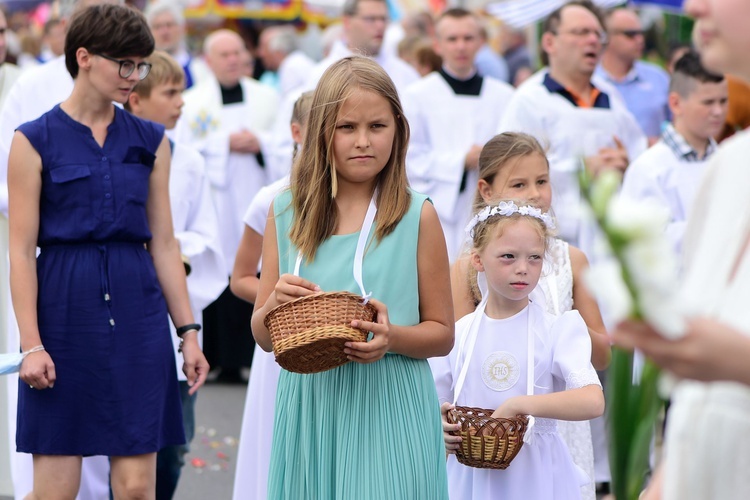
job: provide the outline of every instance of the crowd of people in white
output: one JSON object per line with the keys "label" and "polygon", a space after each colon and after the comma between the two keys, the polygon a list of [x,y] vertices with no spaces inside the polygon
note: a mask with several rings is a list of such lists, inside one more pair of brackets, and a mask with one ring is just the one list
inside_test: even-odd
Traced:
{"label": "crowd of people in white", "polygon": [[[245,360],[253,353],[234,487],[234,500],[267,498],[273,443],[269,431],[276,417],[277,393],[281,369],[260,345],[250,345],[250,305],[267,293],[259,278],[267,221],[273,218],[275,197],[289,188],[294,160],[304,153],[316,86],[340,60],[363,55],[385,71],[397,91],[409,129],[405,166],[410,188],[431,200],[443,231],[449,262],[457,347],[430,360],[441,404],[458,400],[456,350],[462,337],[493,328],[511,331],[534,321],[537,342],[549,349],[549,360],[532,367],[522,359],[521,370],[541,370],[550,379],[538,378],[536,391],[521,382],[515,389],[519,396],[569,390],[576,412],[540,408],[536,434],[558,433],[563,440],[518,461],[530,472],[496,483],[496,476],[468,470],[450,457],[447,474],[450,498],[485,498],[500,490],[510,498],[596,498],[595,485],[610,481],[599,401],[602,378],[609,361],[612,330],[624,345],[640,347],[674,370],[677,361],[665,355],[648,326],[615,326],[587,291],[581,277],[589,262],[601,258],[594,224],[582,215],[578,176],[582,158],[593,175],[612,169],[623,174],[621,195],[659,203],[672,217],[666,231],[678,259],[685,249],[686,293],[705,294],[701,285],[718,291],[700,313],[747,335],[750,330],[740,299],[747,286],[747,212],[733,205],[747,205],[746,173],[736,168],[747,138],[733,140],[724,150],[716,143],[726,118],[730,95],[723,73],[736,67],[729,56],[703,58],[691,47],[680,53],[669,71],[642,60],[645,36],[637,11],[622,7],[602,14],[591,2],[574,0],[562,6],[542,22],[539,41],[543,65],[537,72],[524,43],[523,33],[509,30],[505,58],[488,46],[486,25],[479,14],[456,7],[432,16],[421,13],[392,23],[386,0],[346,0],[338,27],[322,39],[323,59],[313,60],[293,26],[268,26],[260,32],[254,52],[266,71],[258,80],[249,77],[247,40],[231,29],[217,29],[204,38],[200,55],[188,53],[182,5],[171,0],[152,0],[143,12],[158,50],[148,58],[152,71],[121,104],[133,115],[165,126],[171,149],[169,192],[173,229],[185,263],[191,311],[198,324],[209,306],[218,320],[206,325],[203,342],[220,346],[212,363],[227,373],[245,363],[227,355],[241,348]],[[467,242],[466,225],[483,206],[512,198],[554,215],[555,235],[541,252],[545,260],[538,287],[517,300],[540,301],[521,318],[517,310],[498,318],[486,241]],[[731,401],[748,401],[747,384],[728,382],[717,384],[688,383],[675,394],[674,429],[666,468],[656,476],[665,498],[744,498],[750,487],[737,476],[712,489],[706,475],[683,463],[696,453],[675,444],[690,426],[690,412],[715,403],[715,417],[724,405],[742,422],[727,426],[726,432],[741,432],[750,416]],[[0,211],[8,216],[8,159],[16,130],[69,98],[76,84],[62,52],[22,71],[9,63],[0,64]],[[111,464],[106,456],[84,457],[77,499],[109,498]],[[156,498],[172,498],[188,446],[161,450],[156,461]],[[31,454],[11,452],[12,479],[18,499],[37,488]],[[195,423],[195,397],[183,372],[178,369],[184,426],[189,445]],[[706,31],[713,6],[723,15],[733,0],[693,0],[689,9]],[[8,415],[10,437],[15,436],[19,387],[16,376],[7,376],[8,398],[0,406]],[[11,303],[6,304],[7,352],[25,350]],[[497,381],[467,378],[465,390],[479,398],[510,389]],[[63,28],[80,11],[105,1],[79,0],[61,13]],[[710,258],[727,260],[727,271],[713,284],[703,262]],[[735,444],[711,469],[731,459],[746,465],[750,455]],[[722,251],[726,227],[718,219],[735,219],[734,238]],[[737,379],[742,375],[699,375],[686,370],[679,374],[704,380]],[[7,21],[0,12],[0,57],[5,58]],[[466,281],[472,269],[488,275],[489,286]],[[181,360],[178,326],[170,322],[175,358]],[[706,481],[693,489],[676,483],[685,474]],[[271,470],[272,491],[293,499]],[[710,52],[713,33],[700,32],[699,48]],[[485,340],[475,359],[494,348]],[[737,464],[723,468],[722,478],[739,469]],[[568,457],[552,460],[544,453],[562,453]],[[699,209],[701,224],[689,223]],[[723,167],[734,161],[734,177]],[[731,434],[720,444],[730,447]]]}

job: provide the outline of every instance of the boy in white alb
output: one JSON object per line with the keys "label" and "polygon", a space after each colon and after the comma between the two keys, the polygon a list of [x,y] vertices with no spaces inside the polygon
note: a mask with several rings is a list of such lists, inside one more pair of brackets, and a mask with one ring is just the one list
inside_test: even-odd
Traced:
{"label": "boy in white alb", "polygon": [[690,51],[676,62],[670,85],[669,106],[674,118],[672,124],[667,124],[658,142],[634,161],[626,172],[622,187],[622,195],[636,199],[649,199],[656,202],[668,210],[672,216],[666,233],[679,254],[686,222],[690,213],[697,190],[707,166],[707,161],[716,150],[717,145],[714,139],[723,126],[727,112],[728,86],[723,76],[708,72],[701,64],[698,53]]}
{"label": "boy in white alb", "polygon": [[449,259],[453,261],[458,257],[464,237],[463,229],[471,214],[472,199],[478,179],[478,159],[482,146],[495,135],[505,108],[514,93],[512,87],[506,83],[478,74],[474,61],[482,43],[480,22],[474,14],[462,8],[452,8],[443,13],[436,22],[436,49],[443,59],[443,66],[440,71],[431,73],[408,87],[403,96],[405,113],[410,123],[411,132],[407,163],[407,173],[414,189],[430,196],[439,215],[447,243]]}

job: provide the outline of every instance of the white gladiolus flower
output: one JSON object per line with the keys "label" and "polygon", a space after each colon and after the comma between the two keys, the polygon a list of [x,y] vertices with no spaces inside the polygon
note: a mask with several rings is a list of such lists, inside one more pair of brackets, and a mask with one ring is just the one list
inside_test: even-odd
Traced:
{"label": "white gladiolus flower", "polygon": [[685,313],[675,299],[674,289],[669,296],[662,293],[649,293],[642,290],[639,302],[644,315],[649,322],[666,338],[675,339],[684,335],[686,327]]}
{"label": "white gladiolus flower", "polygon": [[601,172],[591,187],[591,207],[594,213],[599,217],[604,216],[613,197],[618,190],[620,186],[622,179],[621,175],[614,170],[606,170]]}
{"label": "white gladiolus flower", "polygon": [[[670,214],[647,201],[637,201],[614,196],[614,176],[601,176],[593,181],[586,171],[580,171],[579,176],[582,196],[592,208],[604,240],[611,251],[608,259],[594,262],[584,277],[585,282],[615,322],[625,319],[644,319],[664,335],[670,337],[679,336],[685,329],[683,310],[678,303],[677,259],[665,233]],[[637,383],[633,383],[633,354],[614,348],[611,374],[612,390],[610,397],[619,409],[609,415],[611,442],[628,467],[624,470],[620,467],[613,468],[613,484],[618,498],[637,498],[648,461],[648,444],[651,436],[641,434],[633,424],[634,418],[641,419],[643,424],[650,426],[654,424],[660,405],[656,392],[669,393],[674,385],[671,377],[659,377],[658,369],[652,362],[645,362],[637,378]]]}
{"label": "white gladiolus flower", "polygon": [[633,309],[633,302],[622,277],[622,270],[620,265],[615,259],[605,259],[594,264],[585,271],[584,276],[585,284],[597,298],[601,300],[610,317],[616,322],[622,321],[630,316]]}
{"label": "white gladiolus flower", "polygon": [[633,241],[623,251],[624,260],[638,289],[658,290],[666,295],[671,295],[678,288],[676,257],[665,236],[663,234],[659,237],[645,238]]}
{"label": "white gladiolus flower", "polygon": [[[606,204],[604,232],[616,238],[613,244],[617,245],[623,262],[611,259],[594,264],[586,277],[586,284],[601,301],[616,322],[631,317],[636,309],[633,298],[624,281],[621,266],[625,266],[636,292],[637,308],[646,319],[665,335],[674,338],[682,334],[685,328],[684,315],[675,298],[678,287],[678,269],[677,258],[665,234],[669,214],[659,207],[647,201],[637,201],[621,197],[614,197]],[[598,191],[603,196],[612,194],[608,183]],[[592,188],[592,196],[600,181],[606,179],[598,179]]]}
{"label": "white gladiolus flower", "polygon": [[669,372],[663,371],[659,374],[659,378],[657,384],[657,389],[659,394],[662,399],[667,400],[671,397],[679,381],[677,377]]}
{"label": "white gladiolus flower", "polygon": [[619,196],[612,199],[608,206],[605,221],[606,226],[605,230],[615,234],[627,241],[639,240],[643,238],[663,237],[670,215],[661,207],[647,201],[637,201]]}

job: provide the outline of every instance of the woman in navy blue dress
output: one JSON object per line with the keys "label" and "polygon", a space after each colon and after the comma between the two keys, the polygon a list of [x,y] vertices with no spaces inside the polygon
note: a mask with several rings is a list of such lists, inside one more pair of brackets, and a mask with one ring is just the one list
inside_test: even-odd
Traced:
{"label": "woman in navy blue dress", "polygon": [[124,103],[133,88],[151,69],[144,59],[153,51],[154,41],[142,14],[121,6],[101,5],[86,9],[72,20],[66,39],[66,66],[76,82],[71,97],[39,118],[20,127],[14,135],[9,160],[11,290],[25,357],[20,373],[17,440],[17,451],[34,454],[34,490],[28,498],[74,498],[78,492],[82,456],[103,455],[111,456],[111,482],[115,498],[155,498],[155,452],[164,447],[185,442],[167,311],[183,336],[184,367],[192,393],[204,383],[208,367],[197,341],[197,329],[190,310],[180,249],[173,235],[168,190],[170,147],[161,126],[136,118],[111,103]]}

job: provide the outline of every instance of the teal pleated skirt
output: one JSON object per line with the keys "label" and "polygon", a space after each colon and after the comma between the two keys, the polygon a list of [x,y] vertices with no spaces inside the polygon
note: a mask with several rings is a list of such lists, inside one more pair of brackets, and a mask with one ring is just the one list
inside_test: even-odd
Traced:
{"label": "teal pleated skirt", "polygon": [[348,500],[354,498],[365,500],[442,500],[448,498],[444,443],[437,395],[428,362],[389,353],[376,363],[366,365],[351,363],[323,373],[303,375],[282,370],[278,387],[268,494],[268,500]]}

